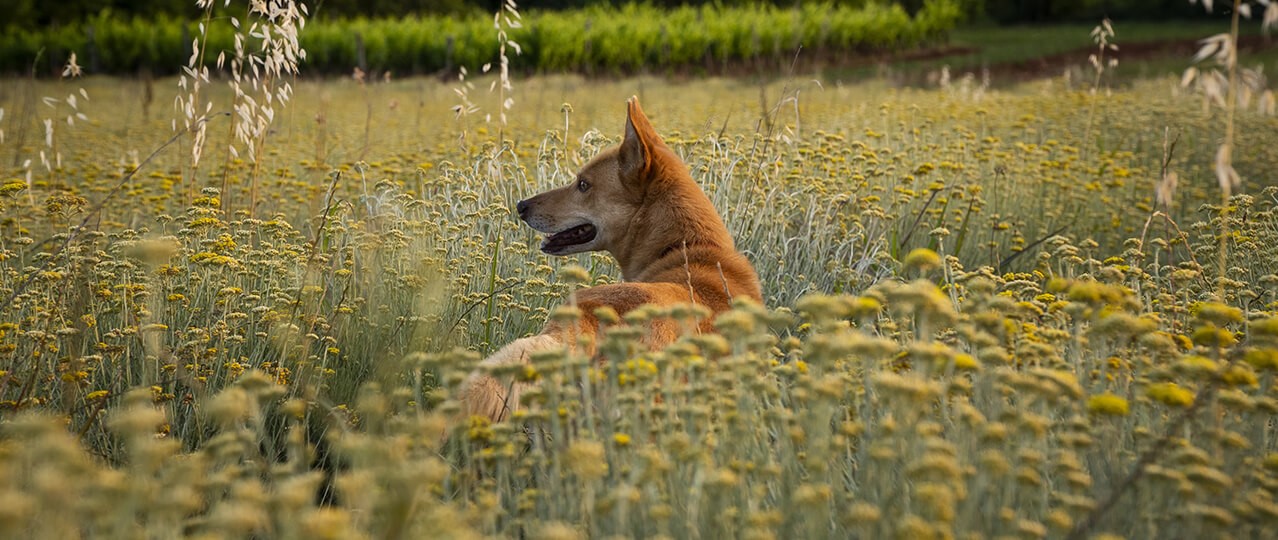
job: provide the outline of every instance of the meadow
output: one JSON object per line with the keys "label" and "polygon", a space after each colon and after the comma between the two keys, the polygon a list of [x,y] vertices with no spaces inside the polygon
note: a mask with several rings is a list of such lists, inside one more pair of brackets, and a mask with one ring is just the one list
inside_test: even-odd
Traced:
{"label": "meadow", "polygon": [[[880,82],[844,84],[794,77],[775,80],[535,77],[490,94],[487,78],[451,83],[422,79],[297,81],[255,152],[233,151],[234,118],[211,116],[202,162],[192,167],[190,135],[174,130],[176,82],[105,79],[3,82],[0,213],[0,534],[10,537],[225,537],[302,538],[527,536],[533,538],[660,537],[840,538],[1263,537],[1278,526],[1275,370],[1278,366],[1278,189],[1271,184],[1276,118],[1240,109],[1233,163],[1245,184],[1223,201],[1213,166],[1225,114],[1167,76],[1094,92],[1089,80],[1054,78],[997,90],[958,73],[939,88],[903,88]],[[718,320],[719,335],[690,335],[665,351],[640,351],[636,339],[649,317],[692,320],[697,309],[640,310],[612,323],[601,344],[602,363],[567,354],[542,355],[516,376],[543,383],[511,423],[467,422],[441,438],[455,404],[448,393],[484,353],[538,330],[575,287],[617,280],[618,272],[606,254],[552,258],[537,252],[538,237],[512,215],[515,201],[568,181],[583,162],[620,138],[624,100],[633,94],[690,168],[763,278],[765,306],[746,305]],[[1165,169],[1181,179],[1169,201],[1155,197]],[[205,95],[216,104],[233,102],[225,87],[212,84]]]}

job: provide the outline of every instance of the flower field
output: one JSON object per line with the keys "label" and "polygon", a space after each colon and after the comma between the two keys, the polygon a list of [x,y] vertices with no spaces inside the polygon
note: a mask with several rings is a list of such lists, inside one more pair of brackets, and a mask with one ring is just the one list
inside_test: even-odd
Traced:
{"label": "flower field", "polygon": [[[33,538],[244,537],[274,538],[445,537],[1053,538],[1264,537],[1278,525],[1278,391],[1278,191],[1272,180],[1276,118],[1239,109],[1233,163],[1244,184],[1223,201],[1214,164],[1225,114],[1165,77],[1094,93],[1057,78],[994,91],[967,77],[930,89],[824,84],[798,78],[757,85],[737,80],[591,79],[545,76],[514,83],[510,108],[478,78],[457,115],[458,84],[423,80],[297,82],[255,152],[233,151],[235,123],[214,107],[200,166],[191,167],[192,134],[173,129],[175,84],[97,78],[41,82],[5,80],[0,106],[0,536]],[[561,353],[540,356],[516,376],[542,384],[510,423],[449,425],[452,389],[483,355],[542,326],[575,287],[615,281],[620,274],[606,254],[553,258],[536,251],[539,237],[514,216],[514,202],[567,181],[597,151],[620,140],[625,99],[633,93],[709,195],[763,280],[766,306],[745,305],[717,321],[718,335],[690,335],[662,352],[639,349],[643,321],[657,316],[692,321],[697,309],[640,310],[612,323],[600,346],[602,362]],[[1177,173],[1178,184],[1155,195],[1165,170]],[[211,86],[207,99],[228,104],[225,87]]]}

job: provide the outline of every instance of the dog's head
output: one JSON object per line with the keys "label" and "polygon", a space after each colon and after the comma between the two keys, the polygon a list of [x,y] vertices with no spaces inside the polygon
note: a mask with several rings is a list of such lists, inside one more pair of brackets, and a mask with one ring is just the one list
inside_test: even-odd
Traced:
{"label": "dog's head", "polygon": [[554,255],[565,255],[589,251],[610,250],[626,238],[634,215],[642,207],[648,186],[653,153],[658,146],[665,146],[640,108],[638,100],[632,97],[629,101],[623,141],[620,146],[606,150],[586,164],[570,184],[519,202],[516,207],[520,218],[534,229],[547,234],[540,247],[543,252]]}

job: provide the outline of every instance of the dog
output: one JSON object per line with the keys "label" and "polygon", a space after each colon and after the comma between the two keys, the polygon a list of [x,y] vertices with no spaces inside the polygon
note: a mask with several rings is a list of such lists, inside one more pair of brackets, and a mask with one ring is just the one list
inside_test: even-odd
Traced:
{"label": "dog", "polygon": [[[628,100],[623,142],[618,146],[605,150],[585,165],[570,184],[516,203],[518,217],[533,229],[547,235],[539,248],[547,254],[561,256],[590,251],[608,251],[618,262],[625,282],[580,289],[573,294],[580,316],[575,325],[549,321],[540,334],[515,340],[487,358],[462,383],[459,396],[463,414],[501,422],[519,407],[519,396],[531,383],[501,380],[484,372],[484,368],[528,363],[532,353],[586,342],[590,356],[600,327],[595,310],[609,307],[621,316],[648,303],[663,306],[694,303],[709,309],[713,316],[699,321],[699,332],[713,332],[712,317],[729,309],[736,298],[762,303],[761,285],[753,266],[734,246],[732,237],[708,197],[693,180],[686,164],[662,141],[641,109],[637,96]],[[670,320],[650,322],[644,344],[655,350],[678,339],[680,327]]]}

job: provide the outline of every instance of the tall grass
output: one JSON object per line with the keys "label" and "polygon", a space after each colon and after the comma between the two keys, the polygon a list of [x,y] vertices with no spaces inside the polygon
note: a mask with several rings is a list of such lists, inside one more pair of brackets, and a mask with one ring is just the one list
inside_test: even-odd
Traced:
{"label": "tall grass", "polygon": [[[413,81],[300,83],[255,158],[212,159],[187,178],[188,155],[128,156],[172,136],[163,119],[139,126],[142,83],[86,80],[96,103],[114,103],[69,133],[78,143],[53,172],[25,181],[22,167],[9,167],[0,186],[0,290],[14,296],[0,308],[0,526],[8,536],[529,537],[675,536],[827,537],[1062,536],[1080,532],[1129,536],[1263,536],[1278,523],[1274,374],[1278,367],[1278,189],[1261,186],[1219,202],[1213,157],[1224,126],[1160,79],[1111,92],[1100,115],[1089,113],[1092,98],[1050,81],[1006,91],[908,90],[879,85],[795,87],[792,80],[761,89],[723,80],[672,83],[643,79],[608,82],[564,77],[522,81],[506,124],[474,121],[458,143],[451,85]],[[691,318],[694,308],[642,309],[606,326],[599,361],[552,351],[515,376],[543,382],[510,423],[465,422],[443,443],[454,387],[481,355],[539,328],[573,287],[614,281],[617,272],[605,254],[553,259],[536,252],[536,235],[513,219],[513,202],[569,180],[577,168],[620,135],[622,103],[637,87],[654,122],[709,195],[764,279],[766,307],[745,305],[717,321],[718,334],[689,335],[664,351],[642,351],[637,341],[650,317]],[[1270,167],[1273,148],[1261,137],[1241,137],[1233,164],[1245,176]],[[1151,226],[1155,182],[1171,167],[1185,183],[1159,210],[1174,227]],[[225,117],[213,116],[206,144],[216,148],[237,140]],[[1238,109],[1237,133],[1261,132],[1273,118]],[[468,96],[480,110],[499,111],[509,96],[477,92]],[[0,164],[39,148],[28,141],[0,147]],[[228,210],[224,200],[249,200],[254,188],[264,195],[253,212]],[[239,94],[212,84],[203,99],[226,104]],[[758,94],[783,96],[785,115],[767,102],[757,119]],[[1185,133],[1172,153],[1162,125]]]}

